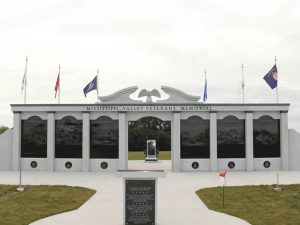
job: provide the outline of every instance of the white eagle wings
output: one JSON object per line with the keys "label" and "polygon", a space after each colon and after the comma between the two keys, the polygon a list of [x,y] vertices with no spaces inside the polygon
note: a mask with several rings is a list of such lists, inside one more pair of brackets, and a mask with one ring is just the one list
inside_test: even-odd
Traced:
{"label": "white eagle wings", "polygon": [[143,89],[139,92],[138,97],[138,98],[145,97],[146,95],[147,99],[146,97],[146,103],[150,103],[153,102],[152,97],[152,96],[156,97],[161,98],[161,96],[158,90],[156,89],[152,89],[154,90],[149,91],[145,89]]}

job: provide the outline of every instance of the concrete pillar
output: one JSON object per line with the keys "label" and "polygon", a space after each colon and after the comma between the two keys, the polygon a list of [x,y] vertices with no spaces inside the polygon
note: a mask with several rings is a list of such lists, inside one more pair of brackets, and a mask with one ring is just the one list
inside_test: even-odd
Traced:
{"label": "concrete pillar", "polygon": [[181,134],[180,127],[180,113],[178,112],[174,112],[173,115],[173,117],[171,121],[171,145],[172,151],[171,149],[172,167],[172,171],[175,172],[180,172],[181,170],[181,165],[180,160],[181,162],[180,151],[180,144],[181,146],[180,137],[180,132]]}
{"label": "concrete pillar", "polygon": [[286,111],[281,111],[280,114],[280,142],[281,156],[282,170],[288,170],[290,169],[289,162],[289,154],[288,135],[288,112]]}
{"label": "concrete pillar", "polygon": [[13,162],[12,163],[14,172],[15,170],[16,172],[19,168],[20,159],[21,147],[21,113],[19,112],[14,112],[13,125],[13,147],[12,158]]}
{"label": "concrete pillar", "polygon": [[253,112],[246,112],[245,131],[245,136],[246,154],[246,170],[249,171],[253,171],[254,167],[253,152]]}
{"label": "concrete pillar", "polygon": [[53,171],[54,169],[55,148],[55,116],[54,112],[48,112],[47,125],[47,167],[48,171]]}
{"label": "concrete pillar", "polygon": [[90,116],[89,112],[83,112],[83,116],[82,135],[82,171],[84,172],[88,172],[90,169]]}
{"label": "concrete pillar", "polygon": [[128,122],[126,119],[126,113],[124,112],[119,112],[119,154],[118,169],[121,170],[127,170],[128,168]]}
{"label": "concrete pillar", "polygon": [[218,170],[217,157],[217,123],[216,112],[210,112],[210,122],[209,126],[210,138],[210,170],[212,171],[216,171]]}

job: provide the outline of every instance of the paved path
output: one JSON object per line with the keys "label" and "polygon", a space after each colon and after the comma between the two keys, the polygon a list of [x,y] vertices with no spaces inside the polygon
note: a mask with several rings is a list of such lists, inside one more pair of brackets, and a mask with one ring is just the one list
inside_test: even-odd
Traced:
{"label": "paved path", "polygon": [[[42,219],[31,224],[32,225],[97,225],[101,224],[110,225],[122,225],[123,217],[123,189],[122,178],[115,177],[114,173],[97,173],[91,172],[87,173],[59,172],[24,172],[23,179],[25,184],[56,184],[88,187],[97,190],[97,193],[79,209],[74,211],[65,213]],[[166,178],[160,178],[158,181],[158,212],[157,225],[238,225],[245,225],[249,223],[234,217],[208,210],[196,195],[195,190],[206,187],[220,186],[220,180],[217,172],[206,172],[196,173],[192,172],[186,173],[173,173],[169,171]],[[227,185],[271,184],[276,183],[276,172],[229,172],[227,176]],[[295,183],[300,183],[300,172],[278,172],[280,175],[280,183],[284,184]],[[2,172],[0,174],[0,183],[5,184],[14,184],[18,183],[18,172]]]}

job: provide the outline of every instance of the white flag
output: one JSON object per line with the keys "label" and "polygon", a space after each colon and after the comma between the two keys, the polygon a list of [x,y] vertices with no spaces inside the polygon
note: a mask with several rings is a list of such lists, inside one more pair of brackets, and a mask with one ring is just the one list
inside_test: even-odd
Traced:
{"label": "white flag", "polygon": [[24,89],[26,85],[26,72],[25,72],[23,77],[21,90],[21,94],[22,94]]}
{"label": "white flag", "polygon": [[27,82],[27,67],[28,57],[26,57],[26,64],[24,74],[22,81],[21,94],[22,94],[24,89],[26,88]]}

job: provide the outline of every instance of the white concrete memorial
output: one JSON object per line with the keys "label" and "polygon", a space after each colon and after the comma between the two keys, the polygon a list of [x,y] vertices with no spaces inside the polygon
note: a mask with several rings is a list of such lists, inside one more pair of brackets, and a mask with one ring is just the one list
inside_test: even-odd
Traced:
{"label": "white concrete memorial", "polygon": [[[274,104],[262,104],[258,103],[244,104],[212,104],[200,102],[200,96],[192,96],[174,88],[162,86],[161,90],[169,97],[161,100],[158,90],[142,90],[139,95],[147,99],[144,103],[141,99],[133,100],[130,96],[137,91],[137,86],[126,88],[108,96],[99,96],[99,102],[92,104],[12,104],[11,108],[14,116],[13,123],[13,129],[0,136],[0,170],[18,170],[20,166],[25,170],[60,171],[115,171],[128,169],[128,123],[146,117],[155,117],[161,120],[171,122],[171,155],[172,171],[176,172],[185,171],[209,171],[232,170],[248,171],[259,170],[300,170],[299,133],[288,129],[288,112],[290,104],[286,103]],[[1,137],[10,144],[1,144]],[[154,103],[152,96],[158,99]]]}

